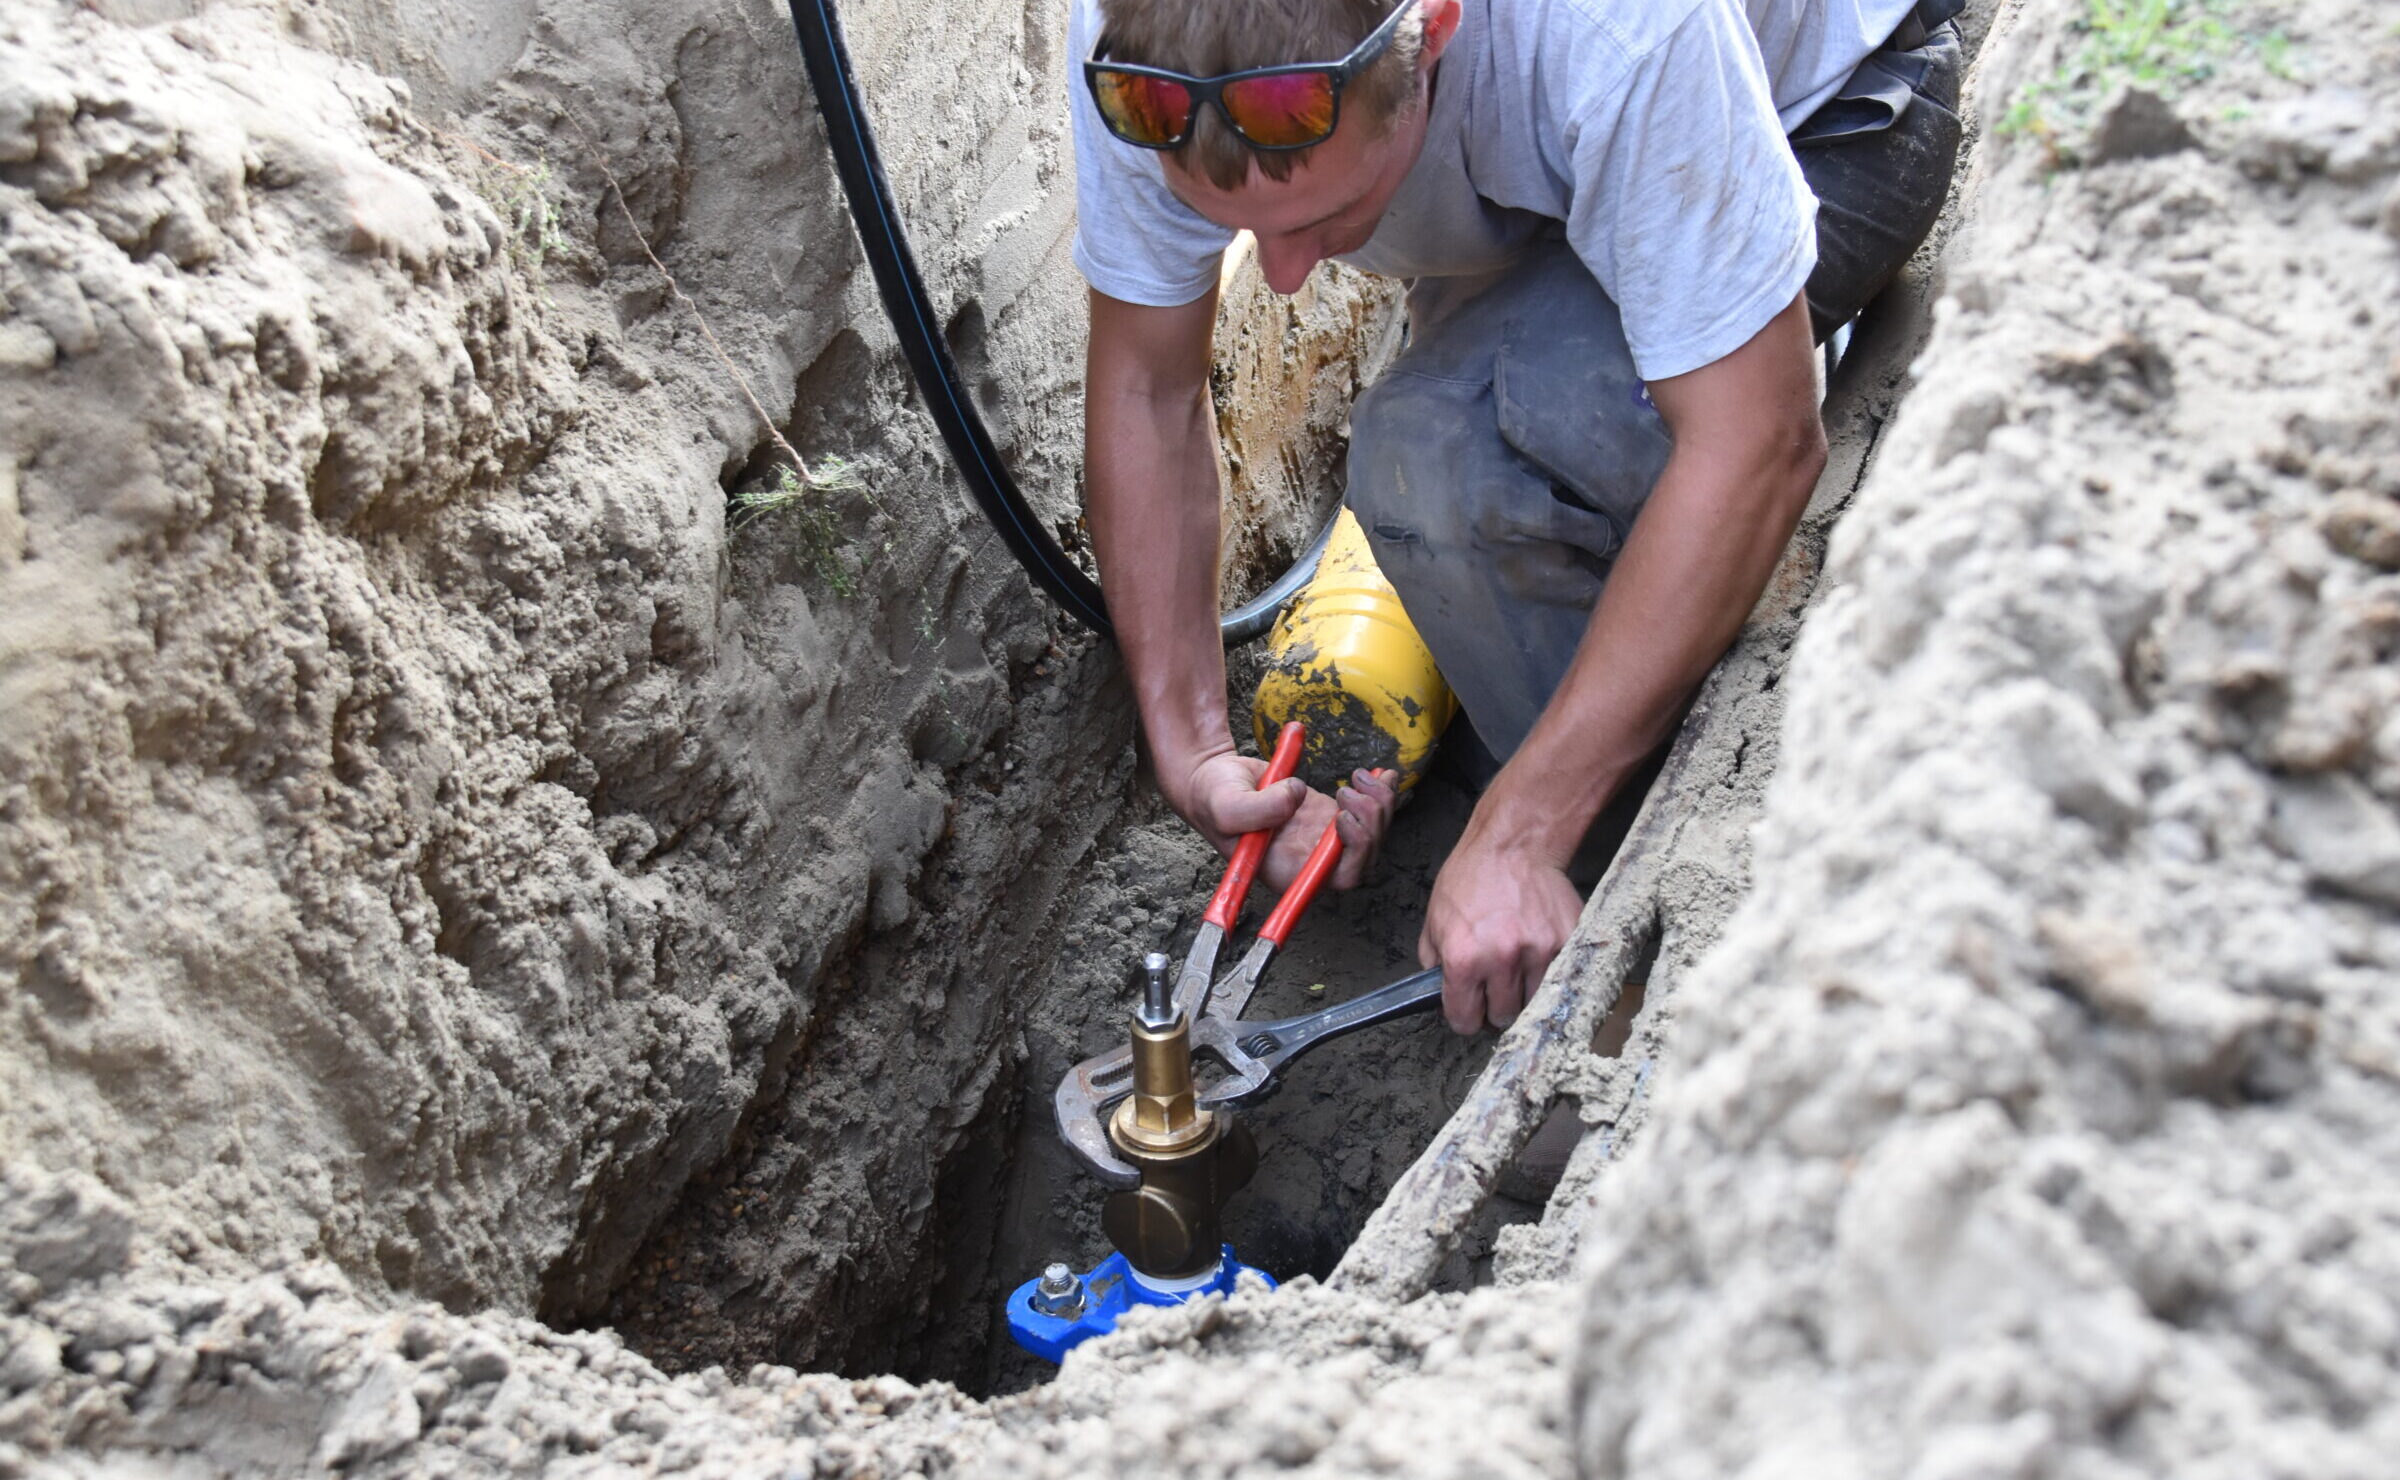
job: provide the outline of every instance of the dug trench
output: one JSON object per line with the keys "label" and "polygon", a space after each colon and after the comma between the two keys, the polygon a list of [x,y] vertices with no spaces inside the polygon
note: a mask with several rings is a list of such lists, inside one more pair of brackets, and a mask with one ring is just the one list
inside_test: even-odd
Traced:
{"label": "dug trench", "polygon": [[[1121,1043],[1147,951],[1182,959],[1222,861],[1139,780],[1119,781],[1115,815],[1049,899],[985,890],[987,918],[939,920],[934,928],[962,935],[1016,932],[1015,982],[976,984],[1015,1007],[978,1070],[956,1085],[927,1084],[919,1049],[940,1026],[921,1007],[947,994],[912,979],[910,953],[872,943],[828,975],[838,993],[825,1034],[794,1047],[719,1161],[693,1179],[611,1288],[586,1305],[552,1301],[541,1316],[562,1327],[609,1327],[668,1372],[758,1365],[947,1381],[978,1396],[1022,1390],[1054,1370],[1012,1345],[1001,1314],[1005,1293],[1053,1259],[1085,1270],[1108,1252],[1098,1214],[1106,1189],[1074,1160],[1058,1136],[1050,1095],[1071,1064]],[[1280,1278],[1324,1278],[1466,1095],[1490,1057],[1493,1037],[1461,1038],[1428,1013],[1336,1040],[1295,1065],[1272,1100],[1242,1112],[1262,1148],[1259,1174],[1226,1208],[1226,1235],[1244,1260]],[[1401,812],[1365,884],[1321,896],[1268,976],[1250,1015],[1284,1017],[1343,1000],[1415,971],[1417,930],[1437,869],[1473,807],[1475,769],[1455,735]],[[1927,329],[1925,272],[1917,270],[1868,317],[1830,391],[1826,418],[1834,453],[1795,558],[1769,604],[1803,601],[1818,547],[1867,468]],[[901,1239],[844,1240],[826,1184],[881,1175],[896,1159],[926,1166]],[[1494,1191],[1459,1237],[1433,1287],[1459,1290],[1490,1281],[1501,1230],[1542,1218],[1544,1207]],[[1755,784],[1730,803],[1721,795],[1657,797],[1657,805],[1726,812],[1698,828],[1725,857],[1699,860],[1695,881],[1739,873],[1743,814]],[[1788,631],[1738,657],[1765,673],[1762,698],[1718,744],[1771,766],[1774,669]],[[1642,799],[1637,793],[1615,806],[1579,866],[1595,881]],[[1594,1048],[1620,1053],[1642,998],[1626,992]],[[1261,653],[1236,652],[1231,686],[1238,701],[1256,681]],[[1655,1051],[1673,1014],[1663,1002],[1645,1024],[1643,1051]],[[938,846],[923,873],[935,882],[953,872]],[[1271,898],[1260,889],[1243,923],[1253,931]],[[920,907],[939,918],[939,882]]]}
{"label": "dug trench", "polygon": [[[898,621],[878,638],[886,662],[932,676],[904,741],[921,763],[939,769],[948,803],[918,814],[922,860],[880,879],[850,938],[813,967],[813,1007],[777,1040],[719,1155],[659,1194],[671,1203],[631,1250],[586,1238],[545,1272],[537,1313],[564,1329],[607,1327],[672,1372],[773,1362],[803,1369],[945,1378],[972,1392],[1021,1387],[1042,1370],[1011,1347],[997,1321],[1004,1291],[1054,1257],[1085,1267],[1107,1252],[1097,1224],[1102,1187],[1068,1161],[1053,1128],[1050,1093],[1067,1066],[1122,1039],[1134,972],[1148,950],[1183,951],[1221,864],[1136,775],[1124,689],[1106,647],[1067,628],[1009,665],[1004,708],[970,685],[984,677],[973,638]],[[1323,1275],[1450,1109],[1489,1051],[1422,1017],[1316,1051],[1273,1102],[1247,1115],[1267,1154],[1257,1180],[1230,1208],[1229,1234],[1250,1261],[1279,1275]],[[1228,590],[1245,594],[1283,569],[1338,495],[1340,407],[1390,341],[1391,299],[1341,278],[1292,304],[1272,297],[1238,255],[1229,269],[1215,385],[1228,464]],[[1368,888],[1321,898],[1253,1006],[1278,1015],[1336,1002],[1414,969],[1415,913],[1469,805],[1456,776],[1431,776],[1403,817]],[[729,592],[748,609],[773,610],[838,567],[840,552],[892,534],[870,507],[863,528],[809,529],[756,503],[778,474],[770,444],[729,475]],[[876,400],[907,397],[856,335],[843,334],[799,381],[788,435],[803,446],[873,457]],[[1235,653],[1234,693],[1250,692],[1258,651]],[[602,1231],[620,1223],[606,1201],[589,1218]],[[1246,923],[1253,929],[1272,899],[1260,890]]]}
{"label": "dug trench", "polygon": [[[1077,869],[1033,960],[1024,1017],[1002,1063],[951,1098],[923,1107],[884,1091],[903,1071],[850,1057],[855,1038],[796,1052],[784,1092],[810,1102],[829,1094],[854,1101],[861,1149],[911,1147],[939,1162],[912,1250],[832,1251],[826,1256],[869,1277],[843,1282],[831,1307],[783,1301],[803,1201],[825,1173],[806,1158],[815,1117],[782,1104],[765,1107],[737,1134],[731,1153],[692,1185],[633,1262],[631,1276],[582,1322],[608,1325],[668,1370],[777,1364],[950,1381],[971,1392],[1009,1391],[1039,1380],[1048,1368],[1012,1347],[999,1314],[1004,1292],[1054,1258],[1086,1269],[1108,1251],[1097,1217],[1105,1188],[1069,1156],[1057,1134],[1050,1094],[1070,1065],[1121,1042],[1145,952],[1164,949],[1180,960],[1222,862],[1156,801],[1135,800]],[[1298,1063],[1270,1101],[1242,1113],[1262,1146],[1259,1174],[1228,1208],[1226,1233],[1244,1260],[1280,1277],[1328,1275],[1360,1226],[1455,1105],[1490,1052],[1489,1038],[1460,1038],[1427,1013],[1332,1042]],[[1253,1001],[1252,1016],[1295,1015],[1372,989],[1415,969],[1415,922],[1439,862],[1471,806],[1462,777],[1440,767],[1414,793],[1364,886],[1320,897]],[[905,1057],[911,1035],[898,1027],[877,1048]],[[1253,931],[1272,896],[1261,888],[1244,922]]]}

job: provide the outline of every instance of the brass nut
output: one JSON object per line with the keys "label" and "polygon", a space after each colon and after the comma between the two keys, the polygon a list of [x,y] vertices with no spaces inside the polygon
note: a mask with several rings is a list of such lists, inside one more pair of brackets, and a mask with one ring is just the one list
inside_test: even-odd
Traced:
{"label": "brass nut", "polygon": [[1180,1014],[1167,1028],[1150,1027],[1136,1017],[1131,1026],[1134,1093],[1118,1105],[1110,1120],[1110,1137],[1122,1151],[1159,1156],[1195,1151],[1214,1134],[1213,1116],[1199,1110],[1193,1084],[1188,1022]]}

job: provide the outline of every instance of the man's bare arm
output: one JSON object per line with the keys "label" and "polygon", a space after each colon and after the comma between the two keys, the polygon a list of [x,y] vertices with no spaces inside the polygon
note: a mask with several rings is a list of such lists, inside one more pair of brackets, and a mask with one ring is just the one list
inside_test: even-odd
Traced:
{"label": "man's bare arm", "polygon": [[1232,747],[1225,702],[1225,669],[1217,628],[1221,542],[1216,436],[1208,385],[1216,293],[1180,307],[1160,308],[1130,304],[1093,291],[1086,375],[1085,470],[1089,517],[1109,607],[1163,788],[1180,807],[1176,788],[1200,760]]}
{"label": "man's bare arm", "polygon": [[1632,771],[1667,737],[1686,699],[1746,621],[1803,512],[1826,457],[1806,303],[1797,299],[1740,349],[1702,369],[1651,384],[1651,394],[1675,439],[1669,462],[1617,560],[1566,676],[1522,746],[1490,785],[1436,884],[1419,953],[1446,970],[1445,1012],[1459,1031],[1512,1020],[1572,928],[1581,904],[1563,873],[1591,822]]}
{"label": "man's bare arm", "polygon": [[[1266,869],[1274,880],[1290,877],[1337,805],[1294,781],[1265,794],[1252,790],[1264,764],[1238,754],[1228,725],[1224,657],[1218,625],[1221,541],[1217,446],[1208,382],[1216,294],[1171,309],[1134,305],[1093,291],[1086,376],[1086,487],[1090,520],[1107,602],[1137,701],[1159,786],[1170,804],[1222,850],[1242,831],[1282,828]],[[1340,802],[1348,851],[1332,883],[1349,888],[1371,858],[1393,799],[1388,788],[1373,784],[1345,793]]]}

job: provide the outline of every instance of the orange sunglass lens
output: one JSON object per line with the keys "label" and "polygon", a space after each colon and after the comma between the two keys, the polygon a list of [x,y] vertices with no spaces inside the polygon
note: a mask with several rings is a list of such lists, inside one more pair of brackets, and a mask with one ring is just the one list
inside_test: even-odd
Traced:
{"label": "orange sunglass lens", "polygon": [[1334,90],[1331,78],[1321,71],[1263,76],[1229,83],[1222,90],[1222,103],[1241,134],[1256,144],[1272,147],[1292,147],[1321,141],[1330,134],[1333,122]]}
{"label": "orange sunglass lens", "polygon": [[1094,90],[1097,103],[1113,131],[1131,142],[1152,145],[1168,144],[1183,137],[1191,126],[1192,94],[1179,82],[1138,74],[1103,69],[1096,72]]}

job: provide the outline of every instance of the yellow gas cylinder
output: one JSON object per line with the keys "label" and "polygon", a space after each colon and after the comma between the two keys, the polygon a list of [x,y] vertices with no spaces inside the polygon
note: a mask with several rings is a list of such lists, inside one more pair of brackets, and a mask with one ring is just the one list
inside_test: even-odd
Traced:
{"label": "yellow gas cylinder", "polygon": [[1361,767],[1397,770],[1403,790],[1414,786],[1429,762],[1435,742],[1456,711],[1455,699],[1388,580],[1381,573],[1356,518],[1344,508],[1311,581],[1279,619],[1270,636],[1266,664],[1254,700],[1254,723],[1263,755],[1285,722],[1297,720],[1307,725],[1307,745],[1299,771],[1313,787],[1329,792]]}

